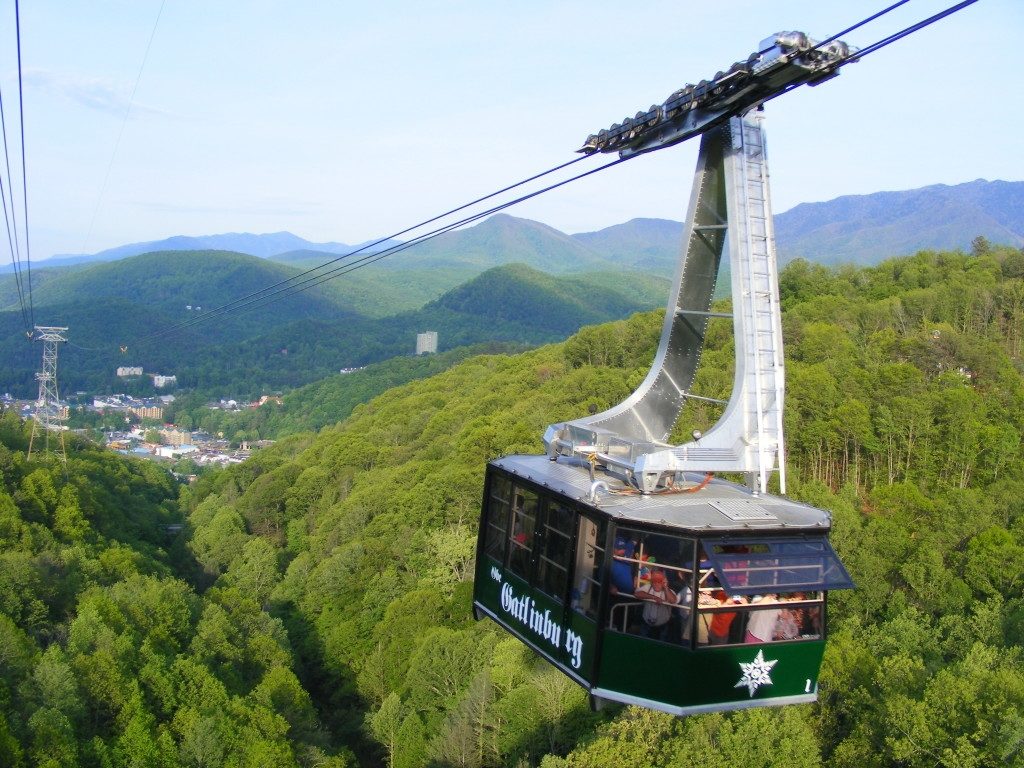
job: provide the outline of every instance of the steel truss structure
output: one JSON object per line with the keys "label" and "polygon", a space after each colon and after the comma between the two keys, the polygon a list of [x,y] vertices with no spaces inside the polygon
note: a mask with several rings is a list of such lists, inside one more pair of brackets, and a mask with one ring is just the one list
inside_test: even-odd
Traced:
{"label": "steel truss structure", "polygon": [[[629,398],[603,413],[548,427],[544,440],[549,455],[575,455],[625,472],[640,491],[649,492],[667,485],[677,472],[744,472],[753,491],[766,493],[770,471],[777,469],[784,489],[783,420],[784,373],[779,293],[762,116],[756,110],[703,134],[686,227],[684,253],[675,277],[657,355],[645,380]],[[716,316],[733,319],[736,366],[732,397],[727,401],[718,401],[726,410],[712,429],[679,446],[665,444],[687,400],[709,400],[690,391],[700,362],[708,322]],[[732,284],[732,313],[710,311],[722,257],[727,244]]]}
{"label": "steel truss structure", "polygon": [[34,411],[32,431],[27,457],[31,460],[37,436],[41,428],[44,446],[43,453],[50,453],[50,431],[55,431],[60,435],[58,457],[65,466],[67,459],[63,436],[65,420],[59,398],[57,383],[58,344],[67,340],[63,334],[67,331],[68,327],[35,326],[36,335],[35,339],[43,342],[42,370],[35,376],[40,385]]}

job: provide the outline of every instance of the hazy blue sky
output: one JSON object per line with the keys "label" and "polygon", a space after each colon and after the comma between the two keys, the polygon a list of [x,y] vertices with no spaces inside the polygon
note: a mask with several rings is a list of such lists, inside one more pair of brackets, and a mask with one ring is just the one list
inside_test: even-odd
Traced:
{"label": "hazy blue sky", "polygon": [[[887,4],[888,0],[835,2],[783,0],[603,2],[366,2],[166,0],[127,124],[124,117],[161,0],[32,0],[21,4],[30,226],[33,260],[180,234],[289,231],[311,240],[357,242],[381,236],[570,158],[586,136],[746,57],[762,38],[780,29],[798,29],[823,39]],[[1020,54],[1024,32],[1024,1],[985,0],[858,63],[819,88],[803,88],[767,105],[775,211],[836,196],[984,179],[1024,180]],[[697,143],[648,155],[509,211],[570,232],[594,230],[639,216],[683,218]],[[1,0],[0,75],[10,140],[17,136],[13,0]],[[953,0],[914,0],[891,15],[846,37],[860,47],[949,5]],[[110,163],[123,124],[123,139]]]}

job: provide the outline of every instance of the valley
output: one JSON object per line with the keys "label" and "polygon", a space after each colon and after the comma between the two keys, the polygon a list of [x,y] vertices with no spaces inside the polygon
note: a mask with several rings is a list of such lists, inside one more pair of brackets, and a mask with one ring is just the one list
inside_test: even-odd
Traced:
{"label": "valley", "polygon": [[[40,261],[33,275],[40,324],[69,325],[72,337],[62,355],[62,390],[107,395],[118,390],[113,369],[126,364],[176,374],[180,390],[210,397],[256,398],[304,386],[338,372],[413,353],[416,332],[439,331],[442,351],[485,343],[543,344],[562,339],[583,325],[624,317],[635,311],[661,306],[681,246],[682,224],[666,220],[639,219],[593,232],[567,235],[537,222],[500,214],[467,229],[452,232],[358,270],[273,300],[272,310],[238,311],[246,298],[361,246],[310,243],[287,233],[178,238],[126,246],[90,256],[74,256],[75,265],[55,268]],[[1024,182],[978,182],[841,198],[825,203],[805,203],[775,217],[781,263],[800,257],[816,264],[870,264],[889,256],[930,249],[969,248],[977,236],[993,244],[1024,245]],[[0,323],[0,389],[20,398],[33,396],[39,351],[19,340],[14,279],[0,274]],[[238,251],[208,250],[209,246],[230,247]],[[146,252],[147,248],[188,248]],[[130,394],[156,394],[144,389]]]}

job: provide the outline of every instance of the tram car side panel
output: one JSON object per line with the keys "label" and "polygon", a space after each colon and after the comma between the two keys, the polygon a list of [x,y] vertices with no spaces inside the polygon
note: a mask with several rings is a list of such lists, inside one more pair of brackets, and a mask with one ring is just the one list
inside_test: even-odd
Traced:
{"label": "tram car side panel", "polygon": [[597,621],[601,590],[605,523],[581,516],[573,506],[538,492],[535,486],[489,467],[485,490],[474,585],[474,609],[478,617],[486,614],[583,686],[590,688],[596,659]]}
{"label": "tram car side panel", "polygon": [[619,632],[605,632],[602,639],[602,658],[593,694],[602,698],[649,707],[674,714],[689,714],[760,706],[810,702],[816,700],[818,673],[824,650],[824,641],[804,641],[786,644],[756,645],[748,644],[719,648],[701,648],[696,651]]}
{"label": "tram car side panel", "polygon": [[691,532],[631,522],[613,525],[612,583],[607,620],[602,626],[599,668],[592,693],[599,697],[646,706],[677,714],[814,701],[823,647],[824,591],[795,591],[819,586],[824,564],[834,565],[814,542],[767,538],[699,536]]}

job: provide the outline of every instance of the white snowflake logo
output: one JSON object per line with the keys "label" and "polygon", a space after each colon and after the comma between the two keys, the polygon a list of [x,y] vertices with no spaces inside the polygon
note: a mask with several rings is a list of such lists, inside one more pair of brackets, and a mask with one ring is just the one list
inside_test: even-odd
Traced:
{"label": "white snowflake logo", "polygon": [[763,650],[759,650],[752,663],[739,663],[743,674],[740,680],[734,687],[739,688],[748,687],[750,697],[752,697],[759,687],[763,685],[773,685],[769,673],[778,660],[764,660]]}

